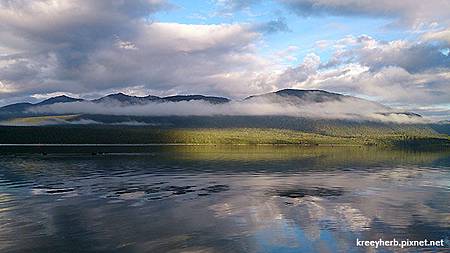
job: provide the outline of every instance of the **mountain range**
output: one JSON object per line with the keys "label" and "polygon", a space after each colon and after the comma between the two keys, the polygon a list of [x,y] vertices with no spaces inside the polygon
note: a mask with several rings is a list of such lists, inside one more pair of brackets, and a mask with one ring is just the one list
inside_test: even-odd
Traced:
{"label": "mountain range", "polygon": [[[91,125],[95,128],[113,127],[118,125],[122,128],[128,127],[147,127],[159,129],[240,129],[245,128],[288,129],[310,133],[331,136],[357,137],[385,135],[407,136],[436,136],[440,134],[450,135],[450,124],[423,124],[421,115],[411,112],[399,111],[379,103],[351,96],[319,90],[307,90],[285,89],[274,92],[250,96],[240,100],[233,100],[224,97],[197,95],[180,95],[165,97],[154,96],[150,95],[141,97],[128,95],[121,93],[111,94],[97,99],[87,100],[62,95],[50,98],[37,103],[18,103],[0,107],[0,126],[28,126],[67,125],[74,126],[83,125]],[[190,112],[206,110],[207,114],[172,114],[174,108]],[[320,117],[303,115],[311,112],[316,116],[324,111],[330,115],[341,114],[346,117]],[[54,111],[53,108],[78,108],[74,111]],[[302,113],[293,115],[278,112],[288,112],[294,109]],[[223,113],[224,108],[235,109],[234,113]],[[252,114],[242,114],[239,110],[248,110],[248,105]],[[88,108],[88,111],[75,111],[80,108]],[[270,113],[274,105],[277,113]],[[384,120],[387,118],[401,120],[397,121]],[[107,113],[98,111],[99,108],[103,110],[107,109]],[[261,112],[268,109],[269,113],[261,114]],[[51,110],[38,110],[46,107]],[[178,103],[191,101],[197,103]],[[121,110],[128,113],[116,112]]]}
{"label": "mountain range", "polygon": [[[89,100],[74,98],[64,95],[49,98],[37,103],[17,103],[4,106],[0,108],[0,115],[5,116],[23,115],[32,114],[31,109],[56,104],[80,102],[89,102],[99,104],[110,104],[122,106],[137,105],[143,105],[153,103],[164,103],[190,101],[200,101],[215,105],[220,104],[225,104],[233,101],[228,98],[216,96],[192,95],[179,95],[163,97],[150,95],[141,97],[127,95],[123,93],[115,93],[97,99]],[[246,102],[253,101],[255,102],[262,101],[266,103],[299,105],[318,104],[328,102],[342,102],[343,100],[358,103],[358,106],[369,107],[379,109],[380,115],[395,114],[400,114],[412,117],[421,117],[420,115],[410,112],[395,112],[388,107],[378,103],[360,98],[329,92],[322,90],[310,90],[285,89],[274,92],[249,96],[240,101]]]}
{"label": "mountain range", "polygon": [[113,103],[123,105],[138,105],[147,104],[153,102],[163,103],[166,102],[197,101],[204,101],[213,104],[217,104],[226,103],[230,101],[230,99],[222,97],[209,96],[197,95],[180,95],[164,97],[153,96],[151,95],[143,97],[133,96],[127,95],[123,93],[117,93],[115,94],[111,94],[97,99],[91,100],[87,100],[69,97],[70,96],[63,95],[49,98],[43,101],[36,103],[28,103],[24,102],[7,105],[0,108],[0,114],[10,114],[25,113],[30,109],[42,106],[55,104],[60,103],[86,102],[101,103]]}

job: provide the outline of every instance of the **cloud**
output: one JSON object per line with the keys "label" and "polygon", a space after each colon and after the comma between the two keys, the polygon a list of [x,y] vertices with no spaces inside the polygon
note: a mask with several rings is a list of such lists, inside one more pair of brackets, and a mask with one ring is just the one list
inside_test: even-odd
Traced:
{"label": "cloud", "polygon": [[92,59],[84,67],[81,74],[77,79],[105,88],[123,87],[124,83],[139,85],[156,90],[168,90],[175,89],[179,91],[193,91],[209,93],[219,91],[228,95],[227,89],[231,89],[242,82],[250,80],[245,78],[247,72],[253,72],[259,67],[264,68],[265,62],[253,52],[252,43],[259,38],[259,34],[250,30],[246,26],[238,25],[189,25],[170,23],[154,23],[144,27],[139,35],[134,39],[133,43],[137,50],[128,50],[105,48],[92,55]]}
{"label": "cloud", "polygon": [[[343,231],[361,233],[370,229],[375,222],[386,227],[400,227],[405,230],[416,231],[417,216],[424,217],[425,222],[439,221],[437,227],[445,227],[448,222],[445,217],[445,213],[429,204],[430,194],[413,192],[408,189],[412,185],[419,187],[429,187],[423,178],[424,174],[415,165],[408,168],[398,168],[380,169],[362,173],[354,170],[340,173],[331,177],[319,177],[307,173],[290,175],[284,179],[283,184],[271,178],[256,177],[247,179],[246,185],[262,186],[266,189],[278,189],[295,192],[305,189],[317,189],[319,184],[322,191],[341,191],[345,194],[334,196],[310,196],[294,197],[274,196],[268,200],[261,201],[257,198],[248,199],[239,194],[228,198],[210,207],[218,217],[238,217],[239,225],[244,220],[253,225],[252,229],[256,231],[270,229],[279,226],[283,232],[277,236],[285,239],[281,242],[274,241],[280,245],[284,245],[296,236],[296,229],[286,229],[286,224],[293,224],[300,227],[310,241],[316,242],[320,237],[322,231],[332,224],[337,227],[331,230],[338,243],[339,247],[345,251],[350,251],[348,243],[341,240]],[[432,180],[438,184],[435,189],[439,192],[439,188],[442,182],[440,173],[429,170],[426,176],[428,181]],[[400,208],[392,209],[391,201],[410,208],[404,209]],[[328,155],[321,155],[319,168],[323,168]],[[358,180],[354,180],[355,173],[359,173]],[[315,251],[324,250],[319,245]],[[292,208],[286,208],[286,203],[290,204]],[[367,161],[368,156],[361,160]],[[373,229],[367,233],[374,233]],[[252,214],[246,217],[246,213]]]}
{"label": "cloud", "polygon": [[327,42],[334,51],[331,57],[323,63],[319,57],[313,53],[308,54],[300,65],[296,67],[289,67],[278,77],[277,82],[281,87],[293,87],[307,89],[324,89],[349,94],[358,94],[389,105],[414,108],[432,105],[442,107],[450,101],[450,60],[449,55],[442,52],[449,45],[444,42],[438,42],[431,40],[405,41],[407,40],[380,41],[366,35],[356,37],[348,36],[340,40]]}
{"label": "cloud", "polygon": [[296,56],[297,52],[299,51],[299,47],[291,45],[286,48],[282,50],[275,52],[273,58],[274,58],[273,61],[289,62],[293,62],[298,60]]}
{"label": "cloud", "polygon": [[445,107],[445,105],[441,107],[439,106],[425,106],[427,105],[420,107],[412,108],[414,112],[415,112],[422,115],[427,115],[428,118],[431,118],[435,121],[439,122],[440,121],[445,121],[449,122],[449,119],[450,111],[449,107]]}
{"label": "cloud", "polygon": [[217,0],[215,1],[218,6],[219,10],[220,13],[229,15],[233,13],[234,12],[249,8],[251,6],[262,1],[263,0]]}
{"label": "cloud", "polygon": [[365,0],[278,0],[295,13],[301,16],[324,15],[347,16],[356,16],[379,17],[390,18],[394,20],[397,25],[406,25],[418,28],[426,24],[430,24],[434,22],[439,22],[448,19],[450,15],[447,10],[450,9],[450,2],[446,0],[431,0],[427,1],[417,0],[407,0],[401,1],[381,0],[377,1]]}
{"label": "cloud", "polygon": [[171,102],[163,103],[152,103],[136,105],[122,105],[115,103],[102,103],[82,102],[60,103],[42,106],[31,109],[32,113],[66,114],[89,114],[133,116],[218,116],[222,115],[235,116],[285,116],[315,118],[332,119],[367,120],[389,122],[414,123],[426,122],[423,119],[397,114],[395,110],[383,106],[379,104],[350,97],[345,97],[336,101],[330,101],[318,103],[308,103],[304,102],[299,104],[289,103],[279,103],[268,100],[269,99],[255,98],[250,100],[236,101],[224,104],[211,104],[206,102],[196,101]]}
{"label": "cloud", "polygon": [[291,31],[288,26],[286,22],[285,18],[280,18],[266,22],[253,25],[252,28],[256,31],[264,33],[269,34],[280,32],[289,32]]}
{"label": "cloud", "polygon": [[116,1],[112,0],[90,1],[38,1],[28,2],[18,1],[1,1],[0,16],[0,45],[8,49],[0,57],[0,79],[2,83],[0,97],[22,96],[26,94],[61,92],[66,92],[78,94],[99,92],[130,87],[141,87],[144,92],[149,90],[159,93],[217,93],[225,95],[249,94],[248,84],[255,90],[267,90],[267,85],[258,81],[272,64],[256,53],[256,45],[260,39],[261,31],[270,32],[284,29],[282,20],[261,24],[257,27],[246,24],[191,25],[184,24],[152,22],[150,14],[171,7],[165,1],[147,0]]}
{"label": "cloud", "polygon": [[0,45],[10,49],[0,60],[0,79],[19,90],[30,90],[40,91],[58,89],[60,83],[65,83],[74,90],[74,86],[81,85],[80,80],[76,79],[77,75],[94,54],[114,41],[116,37],[125,38],[136,36],[143,19],[147,18],[151,14],[161,9],[168,8],[166,1],[156,0],[109,1],[105,0],[95,1],[84,0],[78,1],[69,0],[55,1],[44,0],[34,1],[10,1],[2,0],[0,4]]}
{"label": "cloud", "polygon": [[422,39],[426,41],[438,41],[446,43],[447,46],[450,45],[450,28],[445,28],[447,29],[443,29],[435,31],[431,31],[427,32],[423,35],[422,34]]}
{"label": "cloud", "polygon": [[[307,89],[318,89],[333,90],[344,93],[359,94],[366,96],[381,102],[393,105],[402,105],[417,106],[446,104],[450,99],[450,88],[448,84],[450,81],[450,76],[448,71],[437,70],[420,73],[410,73],[404,69],[399,67],[386,67],[373,71],[366,66],[358,64],[346,64],[336,68],[318,71],[309,75],[304,75],[308,77],[303,79],[302,72],[293,74],[289,72],[297,69],[290,69],[282,75],[280,81],[284,81],[286,86]],[[297,70],[302,70],[301,65]]]}
{"label": "cloud", "polygon": [[297,67],[291,68],[293,67],[288,67],[278,78],[277,82],[284,87],[289,87],[293,84],[303,82],[307,80],[313,75],[315,74],[320,66],[321,61],[319,56],[313,53],[309,53],[304,59],[302,64]]}
{"label": "cloud", "polygon": [[406,40],[380,41],[366,35],[362,35],[358,37],[350,36],[336,43],[335,47],[339,49],[335,53],[331,61],[324,65],[327,67],[343,63],[356,62],[369,67],[372,70],[378,70],[384,67],[396,66],[404,69],[411,73],[415,73],[435,69],[450,69],[450,57],[442,53],[443,49],[447,48],[450,44],[444,43],[435,43],[435,41],[415,41],[411,42]]}
{"label": "cloud", "polygon": [[[260,23],[243,23],[194,25],[153,21],[153,13],[174,8],[166,0],[78,0],[40,0],[34,1],[12,0],[0,0],[0,98],[3,104],[28,100],[47,94],[65,93],[87,98],[108,93],[121,91],[141,95],[165,95],[193,93],[239,97],[290,87],[324,89],[369,97],[380,101],[402,106],[411,102],[414,109],[429,104],[441,106],[448,101],[449,61],[448,49],[450,44],[448,30],[442,22],[448,21],[447,1],[440,0],[420,1],[411,1],[296,0],[278,0],[300,15],[340,15],[380,17],[389,17],[400,23],[416,26],[440,20],[438,28],[419,34],[417,39],[405,40],[381,41],[365,35],[357,36],[348,36],[338,41],[323,40],[316,43],[320,50],[331,48],[335,50],[330,60],[310,50],[299,66],[285,66],[297,61],[300,49],[294,45],[277,51],[274,55],[261,54],[261,48],[265,46],[263,34],[290,31],[286,20],[282,18]],[[233,11],[244,9],[261,1],[227,1],[219,1],[219,5]]]}

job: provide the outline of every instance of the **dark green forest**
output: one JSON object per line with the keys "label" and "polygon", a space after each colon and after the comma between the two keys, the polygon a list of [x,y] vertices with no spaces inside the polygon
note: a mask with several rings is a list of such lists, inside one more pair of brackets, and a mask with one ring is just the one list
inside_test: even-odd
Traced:
{"label": "dark green forest", "polygon": [[142,126],[75,125],[77,126],[34,126],[30,127],[20,126],[6,126],[0,127],[0,143],[5,144],[285,144],[308,145],[368,145],[406,147],[427,146],[438,146],[447,147],[450,142],[448,136],[431,133],[414,131],[394,132],[390,130],[385,132],[368,127],[354,129],[354,134],[350,135],[348,131],[343,132],[338,128],[334,130],[330,128],[324,129],[324,133],[315,133],[293,130],[266,128],[166,128]]}

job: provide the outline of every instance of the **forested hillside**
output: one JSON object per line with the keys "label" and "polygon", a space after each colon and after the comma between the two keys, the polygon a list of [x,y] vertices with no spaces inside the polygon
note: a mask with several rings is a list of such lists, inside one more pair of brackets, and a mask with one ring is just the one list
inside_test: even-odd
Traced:
{"label": "forested hillside", "polygon": [[0,127],[0,144],[7,144],[286,144],[309,145],[371,145],[404,147],[435,146],[448,147],[450,142],[448,136],[433,134],[428,135],[421,133],[416,135],[412,134],[391,133],[379,134],[373,132],[369,134],[349,136],[336,134],[330,135],[291,130],[267,128],[160,128],[140,126],[133,127],[129,126],[81,126],[76,126],[7,127]]}

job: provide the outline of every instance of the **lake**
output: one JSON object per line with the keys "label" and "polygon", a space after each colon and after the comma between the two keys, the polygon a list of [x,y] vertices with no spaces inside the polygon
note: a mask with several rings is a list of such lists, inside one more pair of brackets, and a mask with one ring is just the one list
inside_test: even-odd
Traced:
{"label": "lake", "polygon": [[[77,154],[62,153],[36,154],[5,154],[0,157],[0,252],[288,252],[448,252],[448,240],[450,233],[450,151],[405,151],[358,147],[209,146],[187,147],[145,147],[131,153],[118,149],[111,153]],[[357,240],[424,240],[446,240],[447,248],[407,248],[384,247],[378,250],[355,246]]]}

